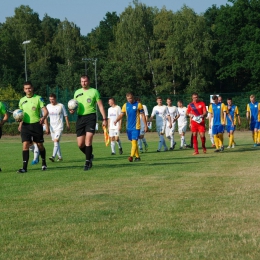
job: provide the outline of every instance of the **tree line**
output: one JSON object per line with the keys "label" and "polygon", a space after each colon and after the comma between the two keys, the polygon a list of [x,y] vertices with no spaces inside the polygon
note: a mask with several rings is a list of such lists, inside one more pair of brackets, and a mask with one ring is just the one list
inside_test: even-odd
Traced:
{"label": "tree line", "polygon": [[[46,86],[54,87],[58,85],[60,89],[74,90],[79,87],[79,77],[86,72],[91,78],[92,84],[95,88],[95,76],[96,76],[98,88],[102,96],[124,96],[126,92],[131,91],[140,96],[171,94],[187,94],[195,91],[201,93],[229,93],[249,91],[259,92],[260,52],[260,0],[228,0],[227,4],[219,7],[215,5],[209,8],[202,14],[198,14],[192,9],[185,5],[177,12],[164,8],[158,9],[134,0],[119,16],[116,12],[108,12],[98,26],[85,36],[80,34],[80,27],[66,19],[62,21],[45,14],[42,21],[37,13],[28,6],[22,5],[14,9],[14,16],[6,18],[5,22],[0,24],[0,86],[2,90],[6,88],[10,93],[22,93],[22,87],[25,77],[25,52],[27,64],[28,79],[32,81],[39,94],[46,96]],[[27,44],[21,44],[27,40],[31,41]]]}

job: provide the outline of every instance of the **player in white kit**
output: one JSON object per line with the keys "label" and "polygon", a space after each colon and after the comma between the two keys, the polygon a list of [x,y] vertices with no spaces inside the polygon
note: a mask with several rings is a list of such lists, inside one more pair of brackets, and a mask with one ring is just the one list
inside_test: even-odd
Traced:
{"label": "player in white kit", "polygon": [[117,105],[116,106],[115,99],[113,98],[109,98],[108,105],[109,103],[110,107],[108,110],[108,121],[109,135],[111,142],[111,155],[115,155],[116,154],[115,149],[115,142],[117,143],[119,150],[119,154],[122,155],[123,153],[121,142],[119,138],[120,134],[121,126],[121,120],[117,122],[116,126],[114,123],[119,115],[121,114],[121,107]]}
{"label": "player in white kit", "polygon": [[168,110],[167,106],[163,105],[162,103],[162,99],[161,97],[157,97],[156,103],[157,101],[157,106],[154,107],[149,121],[151,122],[154,116],[156,115],[156,129],[160,139],[157,152],[160,152],[163,145],[164,147],[164,151],[167,151],[168,149],[167,145],[166,145],[164,137],[166,125],[166,120],[168,117],[169,125],[170,129],[172,126],[170,115]]}
{"label": "player in white kit", "polygon": [[70,126],[67,112],[63,104],[57,102],[56,95],[52,93],[49,97],[50,105],[49,103],[46,107],[49,113],[48,116],[50,120],[50,126],[49,124],[52,141],[54,142],[54,143],[53,153],[51,157],[48,158],[53,162],[55,161],[56,154],[58,157],[57,161],[62,161],[62,158],[60,146],[60,141],[64,126],[64,118],[65,118],[67,130],[69,131],[70,130]]}
{"label": "player in white kit", "polygon": [[179,117],[179,113],[177,107],[172,105],[172,101],[170,97],[168,97],[166,101],[168,110],[171,118],[172,127],[169,126],[170,121],[169,123],[168,119],[166,125],[166,130],[165,132],[166,138],[170,140],[170,150],[173,150],[175,148],[176,142],[174,140],[174,134],[175,126],[176,122]]}
{"label": "player in white kit", "polygon": [[[149,151],[148,150],[148,145],[146,141],[146,138],[144,137],[145,133],[145,125],[143,121],[141,114],[140,117],[140,121],[141,125],[140,134],[138,141],[138,146],[141,153],[143,153],[143,149],[142,144],[143,143],[145,148],[145,152]],[[145,118],[146,118],[146,122],[148,122],[148,110],[146,105],[142,104],[144,112]],[[140,98],[136,98],[136,102],[137,101],[141,103],[141,99]]]}
{"label": "player in white kit", "polygon": [[178,119],[178,131],[180,135],[181,139],[180,149],[184,149],[182,148],[187,147],[185,139],[185,135],[187,128],[188,123],[187,118],[186,111],[187,113],[187,108],[183,106],[183,104],[182,100],[178,100],[177,104],[178,108],[179,115],[180,115]]}

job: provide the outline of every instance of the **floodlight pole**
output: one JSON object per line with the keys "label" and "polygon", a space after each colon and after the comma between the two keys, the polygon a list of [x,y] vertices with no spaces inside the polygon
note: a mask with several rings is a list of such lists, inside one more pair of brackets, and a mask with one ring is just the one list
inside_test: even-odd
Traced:
{"label": "floodlight pole", "polygon": [[27,57],[26,52],[26,45],[31,42],[31,40],[27,40],[22,43],[23,44],[25,45],[25,81],[27,81],[27,62],[26,55]]}
{"label": "floodlight pole", "polygon": [[95,86],[97,90],[97,58],[82,58],[82,60],[85,64],[85,73],[87,76],[87,62],[90,61],[94,61],[94,63],[93,63],[95,67]]}
{"label": "floodlight pole", "polygon": [[[97,91],[97,58],[82,58],[82,60],[85,64],[85,73],[87,76],[87,63],[88,61],[92,61],[93,62],[94,60],[94,63],[93,63],[95,67],[95,87]],[[98,113],[96,113],[97,117],[97,122],[98,120]],[[96,111],[97,109],[97,103],[96,105]]]}

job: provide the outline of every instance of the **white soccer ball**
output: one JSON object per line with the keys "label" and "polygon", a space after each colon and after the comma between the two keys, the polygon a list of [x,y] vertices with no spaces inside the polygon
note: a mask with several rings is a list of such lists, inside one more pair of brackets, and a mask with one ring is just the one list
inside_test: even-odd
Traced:
{"label": "white soccer ball", "polygon": [[23,119],[24,113],[23,115],[23,110],[20,109],[16,109],[13,113],[13,118],[17,121],[19,121]]}
{"label": "white soccer ball", "polygon": [[72,100],[69,100],[68,104],[68,108],[71,110],[76,110],[78,107],[78,101],[74,99],[70,99]]}

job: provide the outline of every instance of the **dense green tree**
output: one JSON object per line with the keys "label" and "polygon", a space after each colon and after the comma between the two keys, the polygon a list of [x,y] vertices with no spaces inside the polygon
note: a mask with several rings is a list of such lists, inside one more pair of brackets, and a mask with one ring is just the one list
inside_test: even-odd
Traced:
{"label": "dense green tree", "polygon": [[154,19],[157,9],[149,7],[144,4],[133,1],[134,6],[128,6],[120,16],[120,21],[117,26],[115,34],[116,38],[115,42],[110,49],[113,54],[113,58],[115,62],[123,62],[128,64],[126,65],[132,69],[129,71],[134,71],[135,75],[131,75],[138,80],[132,83],[136,89],[142,93],[150,93],[155,90],[156,84],[156,76],[154,73],[151,61],[153,60],[153,57],[151,47],[151,42],[153,38],[153,27]]}
{"label": "dense green tree", "polygon": [[194,11],[186,6],[185,6],[175,14],[174,30],[173,35],[169,37],[167,47],[168,55],[174,59],[174,63],[173,64],[175,75],[182,78],[183,82],[181,85],[186,92],[191,92],[195,91],[200,92],[207,92],[210,81],[207,77],[210,73],[208,64],[212,57],[211,49],[213,44],[212,39],[206,28],[206,23],[204,17],[195,13]]}
{"label": "dense green tree", "polygon": [[216,19],[215,26],[215,36],[218,42],[219,47],[215,58],[220,67],[217,73],[219,78],[224,82],[223,91],[241,91],[253,89],[259,90],[260,56],[259,52],[260,48],[260,1],[256,0],[235,0],[229,1],[231,5],[222,6]]}

